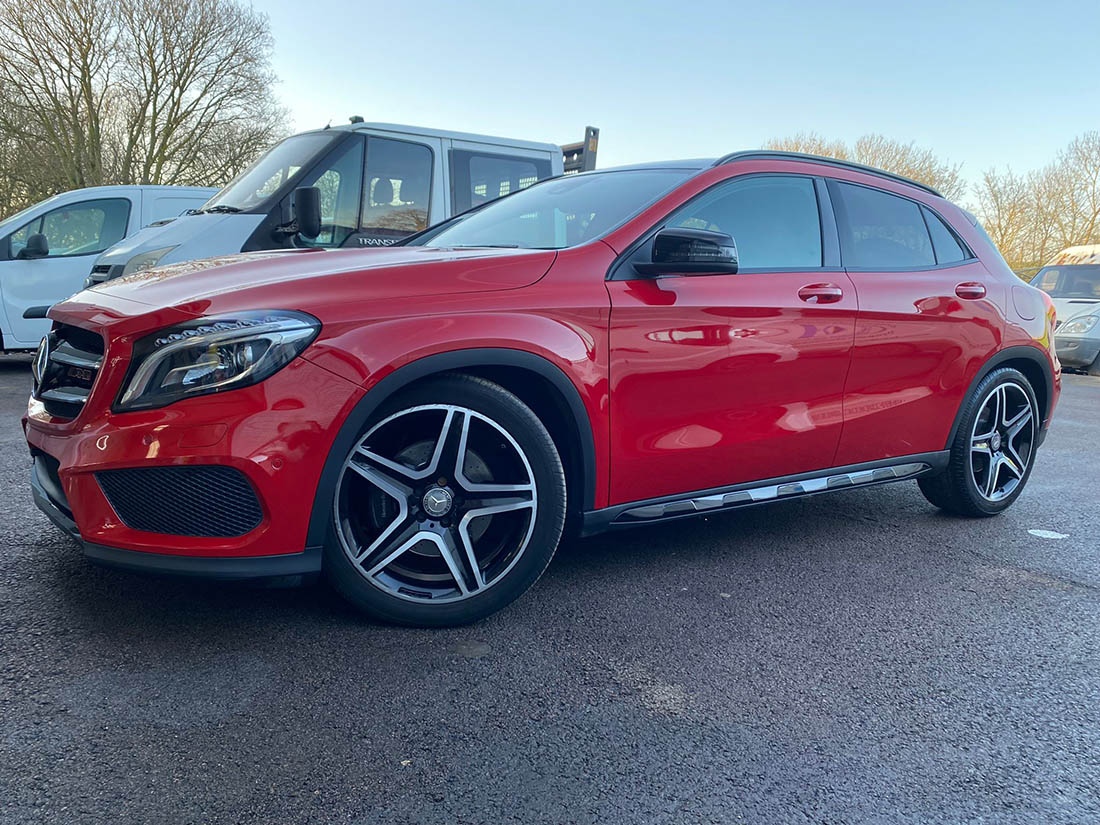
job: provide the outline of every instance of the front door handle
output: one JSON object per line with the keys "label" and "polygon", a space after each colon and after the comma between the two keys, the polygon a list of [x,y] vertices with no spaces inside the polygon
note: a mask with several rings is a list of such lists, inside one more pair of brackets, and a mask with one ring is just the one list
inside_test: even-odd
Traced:
{"label": "front door handle", "polygon": [[843,290],[835,284],[829,283],[819,283],[803,286],[798,292],[798,296],[803,302],[819,304],[839,302],[843,297]]}
{"label": "front door handle", "polygon": [[960,298],[972,300],[982,299],[986,296],[987,292],[983,284],[976,282],[965,282],[957,285],[955,289],[955,294]]}

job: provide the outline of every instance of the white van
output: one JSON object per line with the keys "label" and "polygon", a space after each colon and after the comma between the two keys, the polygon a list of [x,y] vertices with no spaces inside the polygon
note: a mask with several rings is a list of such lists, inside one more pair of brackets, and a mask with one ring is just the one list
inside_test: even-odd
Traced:
{"label": "white van", "polygon": [[91,262],[102,252],[124,238],[151,224],[159,223],[201,206],[218,190],[212,188],[157,186],[102,186],[69,191],[44,200],[0,222],[0,351],[34,349],[49,330],[51,322],[44,317],[46,308],[80,290]]}
{"label": "white van", "polygon": [[94,264],[85,286],[160,265],[241,252],[309,247],[373,247],[389,245],[448,217],[548,177],[594,168],[599,130],[588,126],[583,142],[564,146],[400,125],[366,122],[354,117],[350,124],[293,135],[277,144],[213,198],[200,211],[163,226],[149,228],[107,250]]}

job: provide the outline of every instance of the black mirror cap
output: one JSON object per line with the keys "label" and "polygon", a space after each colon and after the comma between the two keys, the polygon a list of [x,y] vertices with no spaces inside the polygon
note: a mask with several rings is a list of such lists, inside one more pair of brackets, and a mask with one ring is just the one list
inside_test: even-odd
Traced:
{"label": "black mirror cap", "polygon": [[18,252],[17,259],[33,259],[47,257],[49,254],[49,248],[46,236],[40,233],[36,233],[29,236],[25,247]]}
{"label": "black mirror cap", "polygon": [[650,262],[634,263],[635,269],[641,274],[650,276],[659,275],[703,275],[736,274],[738,270],[738,258],[735,240],[730,235],[713,231],[684,228],[663,228],[657,232],[652,241]]}
{"label": "black mirror cap", "polygon": [[320,193],[318,187],[301,187],[294,190],[294,214],[298,234],[307,238],[315,238],[321,233],[321,222]]}

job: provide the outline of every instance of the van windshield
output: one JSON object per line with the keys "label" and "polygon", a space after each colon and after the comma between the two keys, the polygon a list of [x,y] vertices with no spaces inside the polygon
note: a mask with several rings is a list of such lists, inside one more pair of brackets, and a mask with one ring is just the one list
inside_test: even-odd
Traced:
{"label": "van windshield", "polygon": [[564,176],[539,183],[465,214],[414,240],[411,244],[435,247],[499,246],[523,248],[561,249],[574,246],[602,236],[659,198],[692,172],[681,169],[646,169]]}
{"label": "van windshield", "polygon": [[1054,298],[1088,298],[1100,300],[1100,265],[1070,265],[1046,267],[1039,271],[1030,283]]}
{"label": "van windshield", "polygon": [[330,133],[306,133],[290,137],[275,146],[263,155],[202,207],[202,211],[245,211],[255,208],[265,201],[285,184],[296,177],[322,152],[326,150],[337,136],[345,133],[334,131]]}

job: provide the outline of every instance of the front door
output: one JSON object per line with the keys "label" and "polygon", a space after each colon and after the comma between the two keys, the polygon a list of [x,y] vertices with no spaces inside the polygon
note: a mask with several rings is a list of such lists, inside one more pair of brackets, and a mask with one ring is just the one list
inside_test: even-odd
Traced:
{"label": "front door", "polygon": [[[33,219],[0,241],[5,246],[6,258],[0,261],[0,288],[10,326],[10,340],[5,336],[5,348],[34,347],[49,330],[51,322],[46,319],[27,319],[22,316],[28,309],[52,305],[64,300],[80,290],[94,257],[126,236],[131,213],[131,201],[126,198],[105,198],[77,202],[56,208]],[[21,258],[29,238],[36,234],[45,235],[49,250],[48,256],[39,258]]]}
{"label": "front door", "polygon": [[842,395],[852,346],[857,306],[853,290],[835,252],[835,238],[823,237],[815,179],[796,175],[750,175],[729,180],[701,194],[669,216],[662,226],[692,227],[732,234],[738,246],[740,271],[734,275],[645,278],[620,265],[608,283],[612,304],[610,338],[611,416],[611,504],[636,501],[833,467],[842,427]]}

